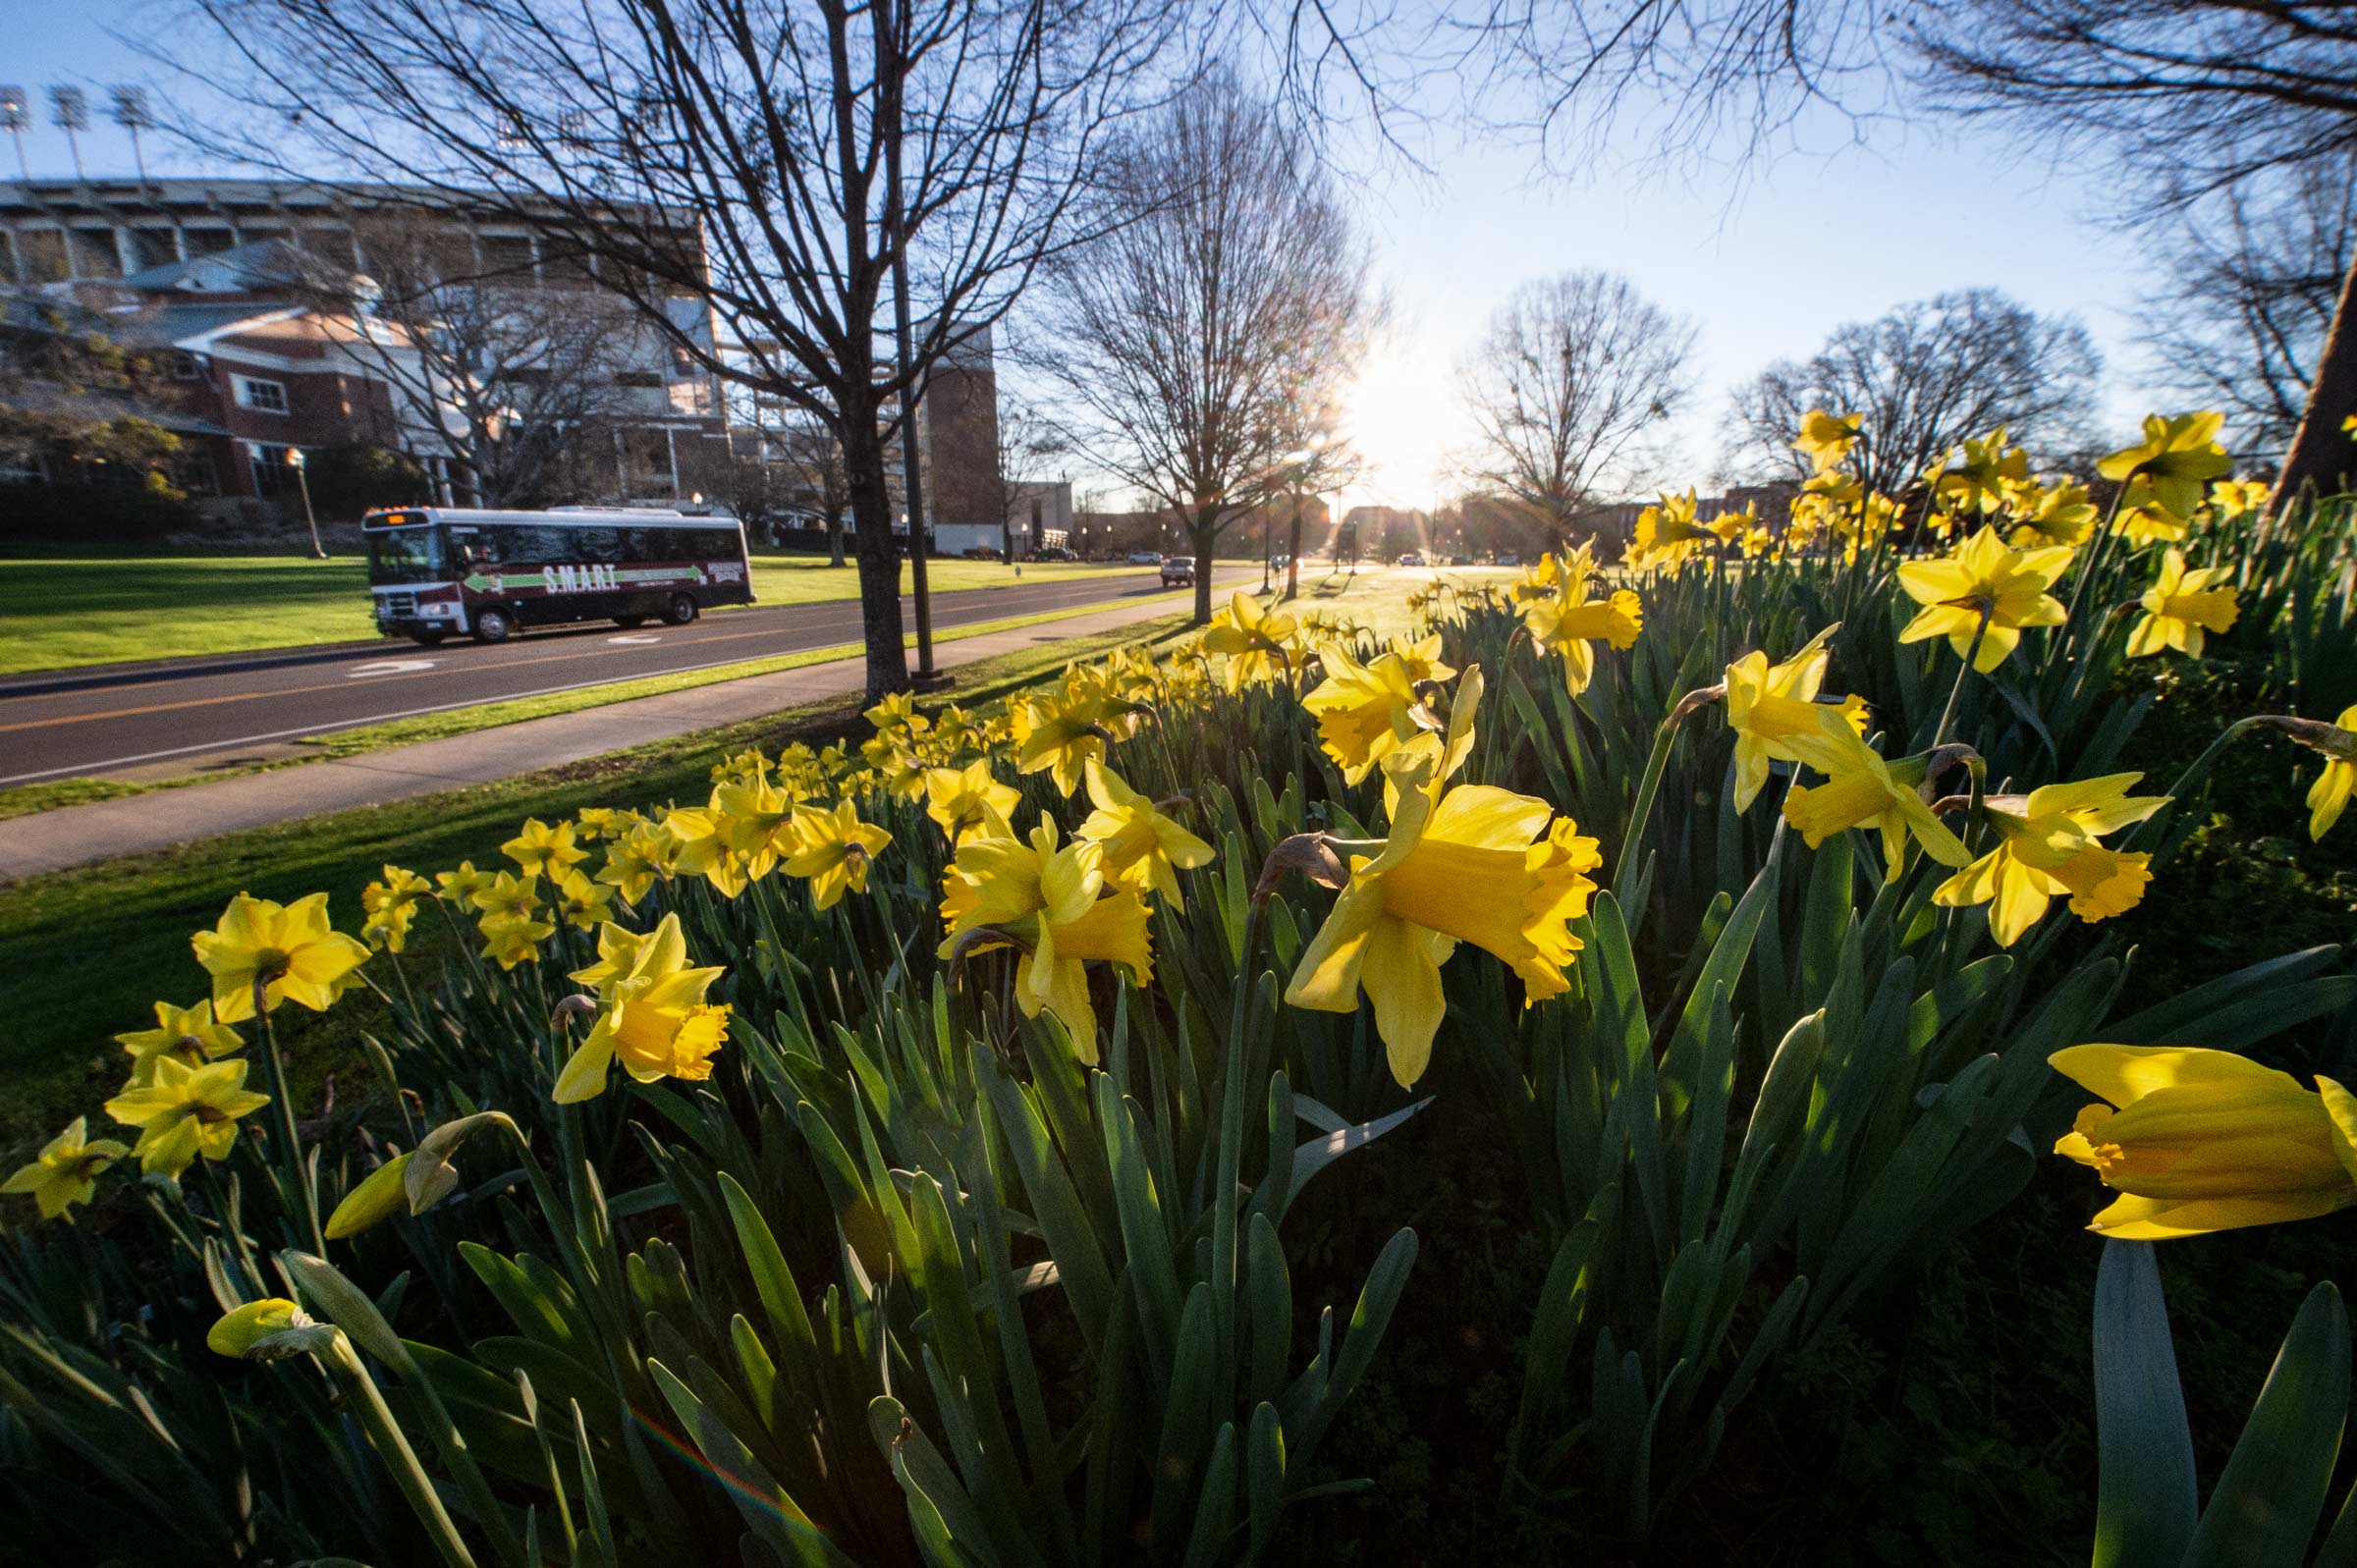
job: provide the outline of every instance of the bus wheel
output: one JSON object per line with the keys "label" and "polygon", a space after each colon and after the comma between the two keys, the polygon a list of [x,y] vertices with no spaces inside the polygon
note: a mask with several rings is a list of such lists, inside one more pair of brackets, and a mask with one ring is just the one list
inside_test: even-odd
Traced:
{"label": "bus wheel", "polygon": [[447,632],[439,629],[424,629],[410,633],[412,640],[421,646],[430,648],[440,645],[445,639]]}
{"label": "bus wheel", "polygon": [[477,612],[473,619],[473,637],[481,644],[496,644],[506,641],[514,629],[510,613],[503,608],[492,607]]}
{"label": "bus wheel", "polygon": [[690,594],[681,593],[671,597],[664,619],[672,625],[686,625],[698,618],[698,607],[694,598]]}
{"label": "bus wheel", "polygon": [[616,624],[626,629],[634,629],[644,624],[647,619],[646,615],[638,614],[616,616],[614,620]]}

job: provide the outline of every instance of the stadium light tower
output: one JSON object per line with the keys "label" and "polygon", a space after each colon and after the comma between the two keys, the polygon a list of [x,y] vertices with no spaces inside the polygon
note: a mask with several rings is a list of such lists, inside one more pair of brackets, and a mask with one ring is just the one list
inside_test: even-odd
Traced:
{"label": "stadium light tower", "polygon": [[78,181],[86,179],[79,149],[78,134],[89,126],[86,98],[82,88],[76,86],[57,84],[49,88],[52,123],[66,132]]}
{"label": "stadium light tower", "polygon": [[29,183],[31,178],[24,144],[24,134],[31,122],[28,100],[24,86],[14,84],[0,84],[0,129],[9,133],[14,141],[23,177]]}
{"label": "stadium light tower", "polygon": [[144,88],[132,84],[119,84],[110,91],[111,119],[129,133],[137,171],[141,187],[147,183],[140,136],[140,131],[153,126]]}

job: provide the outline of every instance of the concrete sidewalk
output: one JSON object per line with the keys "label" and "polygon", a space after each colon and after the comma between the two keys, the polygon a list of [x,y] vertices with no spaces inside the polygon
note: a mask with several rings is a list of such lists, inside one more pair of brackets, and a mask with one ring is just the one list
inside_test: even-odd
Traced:
{"label": "concrete sidewalk", "polygon": [[[98,861],[159,850],[249,829],[470,786],[806,705],[857,695],[864,686],[864,661],[856,657],[584,709],[440,739],[0,821],[0,882],[15,881]],[[1172,602],[1157,601],[939,643],[935,666],[946,670],[1096,633],[1173,613]]]}

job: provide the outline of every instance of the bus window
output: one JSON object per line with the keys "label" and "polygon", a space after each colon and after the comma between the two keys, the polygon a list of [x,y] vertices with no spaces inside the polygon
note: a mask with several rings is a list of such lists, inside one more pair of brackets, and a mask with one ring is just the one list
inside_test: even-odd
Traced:
{"label": "bus window", "polygon": [[368,532],[369,579],[372,584],[412,584],[436,581],[443,579],[445,556],[438,530],[428,525]]}
{"label": "bus window", "polygon": [[570,553],[565,559],[577,563],[616,564],[620,561],[622,546],[622,531],[616,528],[592,527],[566,530],[571,536],[567,546]]}

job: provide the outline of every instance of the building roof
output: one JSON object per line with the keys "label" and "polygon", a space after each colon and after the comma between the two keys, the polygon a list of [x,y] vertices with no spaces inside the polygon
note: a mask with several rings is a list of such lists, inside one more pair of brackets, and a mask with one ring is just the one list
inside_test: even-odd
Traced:
{"label": "building roof", "polygon": [[194,294],[244,294],[302,286],[320,272],[320,267],[284,240],[270,239],[236,246],[227,250],[166,263],[135,272],[120,280],[121,287],[145,292],[173,292]]}

